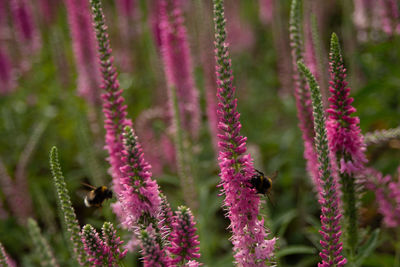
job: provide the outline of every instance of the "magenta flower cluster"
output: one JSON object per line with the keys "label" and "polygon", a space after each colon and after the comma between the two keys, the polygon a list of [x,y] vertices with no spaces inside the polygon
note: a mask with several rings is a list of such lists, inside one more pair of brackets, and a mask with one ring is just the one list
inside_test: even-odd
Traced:
{"label": "magenta flower cluster", "polygon": [[[101,6],[93,8],[93,24],[96,33],[98,50],[101,64],[102,82],[101,87],[104,92],[101,97],[103,100],[103,113],[105,117],[104,123],[104,127],[106,131],[105,142],[105,146],[108,151],[109,156],[108,158],[111,168],[111,174],[113,178],[113,188],[117,195],[118,195],[122,192],[123,188],[120,183],[121,174],[120,169],[124,164],[122,160],[123,142],[123,131],[126,126],[131,126],[132,122],[127,117],[127,106],[123,97],[117,77],[117,73],[114,64],[114,60],[107,31],[107,27],[104,22],[105,21]],[[120,204],[118,202],[115,206],[116,213],[122,216]],[[97,2],[95,4],[100,5]]]}
{"label": "magenta flower cluster", "polygon": [[150,217],[156,218],[160,208],[161,200],[159,194],[160,194],[157,183],[151,179],[151,167],[144,159],[142,149],[138,141],[136,136],[131,128],[127,127],[126,131],[124,134],[124,149],[122,153],[122,160],[124,165],[120,170],[122,175],[120,181],[122,188],[119,198],[126,217],[122,223],[129,229],[137,225],[137,223],[143,215]]}
{"label": "magenta flower cluster", "polygon": [[[330,107],[326,110],[329,115],[327,123],[327,130],[330,148],[333,155],[340,154],[340,164],[339,168],[341,173],[346,173],[350,175],[359,174],[363,171],[363,167],[367,160],[364,154],[366,149],[359,125],[359,118],[350,116],[357,110],[351,105],[354,99],[350,97],[350,88],[346,87],[349,83],[345,81],[346,75],[346,70],[342,64],[334,65],[334,60],[331,53],[330,71],[331,77],[329,90],[333,95],[328,99],[331,103]],[[339,62],[343,62],[340,58]]]}
{"label": "magenta flower cluster", "polygon": [[90,225],[85,225],[82,230],[81,235],[85,250],[89,258],[87,259],[91,266],[116,266],[119,260],[125,257],[127,251],[120,252],[119,246],[124,243],[118,238],[116,238],[115,231],[113,228],[109,229],[110,233],[106,231],[107,226],[103,227],[103,239],[100,238],[96,230]]}
{"label": "magenta flower cluster", "polygon": [[196,258],[200,258],[199,250],[198,246],[200,243],[196,234],[195,222],[192,214],[189,208],[182,206],[175,212],[175,218],[172,224],[172,230],[170,238],[170,245],[168,248],[168,252],[173,255],[170,263],[174,266],[179,263],[184,262],[184,260],[191,260]]}
{"label": "magenta flower cluster", "polygon": [[259,220],[260,199],[254,189],[249,186],[249,182],[254,173],[254,169],[252,160],[249,154],[246,154],[246,142],[247,138],[240,135],[241,124],[239,120],[240,115],[237,110],[237,100],[234,96],[235,90],[228,49],[229,45],[225,42],[226,38],[224,11],[223,1],[214,1],[214,11],[216,38],[215,46],[217,83],[218,111],[219,122],[218,126],[221,131],[219,135],[219,164],[221,171],[221,184],[225,198],[225,205],[227,209],[227,214],[231,223],[229,227],[232,231],[232,242],[234,249],[236,262],[241,266],[264,266],[266,261],[272,259],[276,238],[269,239],[265,228],[263,219]]}
{"label": "magenta flower cluster", "polygon": [[65,0],[68,14],[68,19],[70,27],[70,31],[76,63],[78,76],[78,81],[77,85],[79,94],[92,104],[100,103],[100,74],[97,54],[96,49],[95,34],[91,22],[89,1],[73,0]]}
{"label": "magenta flower cluster", "polygon": [[[180,5],[179,0],[160,0],[160,21],[161,49],[163,61],[165,66],[164,68],[168,87],[174,89],[176,93],[179,105],[179,115],[181,119],[181,126],[189,133],[192,138],[196,138],[198,136],[200,124],[200,112],[198,91],[196,89],[192,72],[193,67],[187,37],[186,29],[183,23],[184,21]],[[169,104],[170,114],[173,114],[173,107],[171,90],[168,90],[169,98]]]}
{"label": "magenta flower cluster", "polygon": [[143,261],[145,267],[160,267],[169,266],[169,259],[166,255],[165,250],[157,240],[157,236],[156,231],[150,224],[146,229],[141,231],[141,245],[142,249]]}

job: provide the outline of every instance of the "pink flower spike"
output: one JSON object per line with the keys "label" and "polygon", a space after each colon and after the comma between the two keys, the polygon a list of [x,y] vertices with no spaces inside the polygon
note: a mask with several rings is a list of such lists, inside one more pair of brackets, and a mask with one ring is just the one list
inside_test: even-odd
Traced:
{"label": "pink flower spike", "polygon": [[150,224],[146,229],[141,231],[140,236],[142,249],[141,254],[143,255],[144,263],[144,267],[166,267],[170,266],[169,259],[166,255],[165,251],[160,245],[157,241],[157,237],[155,231]]}
{"label": "pink flower spike", "polygon": [[6,51],[3,47],[0,47],[0,95],[10,94],[8,93],[12,92],[15,87],[15,83],[14,70],[7,52]]}
{"label": "pink flower spike", "polygon": [[179,108],[179,113],[181,120],[181,125],[190,135],[193,139],[197,139],[199,133],[200,123],[200,112],[198,91],[195,85],[193,75],[193,69],[188,40],[180,3],[180,0],[160,0],[160,23],[161,51],[164,64],[164,69],[168,87],[170,114],[172,119],[173,109],[172,89],[176,91],[177,100]]}
{"label": "pink flower spike", "polygon": [[40,34],[38,33],[37,26],[35,23],[32,10],[32,6],[30,4],[27,0],[9,0],[10,4],[12,17],[16,32],[17,32],[17,36],[25,51],[22,52],[26,55],[29,55],[37,51],[40,47]]}
{"label": "pink flower spike", "polygon": [[65,0],[66,5],[70,30],[78,76],[77,86],[79,95],[85,98],[89,103],[94,104],[100,103],[100,85],[101,81],[100,76],[100,68],[96,51],[95,34],[91,22],[89,1],[75,0]]}
{"label": "pink flower spike", "polygon": [[191,260],[196,258],[200,258],[199,250],[198,246],[200,243],[196,234],[195,222],[192,214],[189,208],[184,206],[180,206],[175,214],[175,219],[172,225],[172,231],[169,239],[172,244],[168,247],[168,251],[173,255],[171,260],[171,264],[175,266],[179,263],[184,264],[187,260]]}
{"label": "pink flower spike", "polygon": [[386,227],[391,228],[395,228],[400,226],[400,167],[399,165],[397,180],[393,180],[390,175],[383,176],[382,173],[372,169],[368,169],[366,172],[367,180],[366,178],[365,184],[368,189],[374,192],[379,207],[378,211],[382,214],[384,223]]}
{"label": "pink flower spike", "polygon": [[262,266],[273,261],[273,254],[276,238],[268,239],[268,233],[264,226],[264,221],[259,219],[260,200],[258,195],[250,185],[250,180],[254,173],[254,169],[252,160],[249,154],[246,154],[246,138],[240,135],[241,125],[239,119],[240,116],[237,110],[237,99],[234,98],[235,88],[233,85],[233,78],[228,50],[229,46],[226,42],[226,35],[223,0],[214,0],[215,44],[216,69],[218,90],[217,94],[218,102],[218,112],[219,128],[221,132],[219,136],[219,164],[221,171],[221,181],[222,191],[225,195],[225,200],[224,204],[227,209],[227,216],[230,220],[230,228],[232,232],[232,241],[235,259],[239,266]]}
{"label": "pink flower spike", "polygon": [[108,266],[109,262],[116,263],[116,262],[113,258],[112,252],[109,247],[99,236],[96,230],[90,225],[85,225],[82,230],[81,234],[83,245],[84,243],[84,248],[88,256],[87,261],[91,263],[91,266]]}
{"label": "pink flower spike", "polygon": [[157,183],[151,179],[151,167],[144,159],[142,149],[132,129],[127,127],[124,136],[124,149],[122,153],[122,160],[124,165],[120,170],[122,175],[120,179],[120,182],[123,189],[120,193],[119,198],[126,216],[126,220],[122,222],[126,228],[131,229],[138,225],[138,222],[143,216],[156,218],[160,209],[161,201]]}
{"label": "pink flower spike", "polygon": [[[113,63],[114,61],[111,48],[101,4],[99,0],[91,0],[92,12],[92,17],[97,39],[98,52],[101,65],[103,95],[101,96],[103,101],[103,112],[105,116],[104,127],[106,131],[105,141],[105,145],[109,155],[108,160],[111,166],[110,170],[113,180],[113,188],[118,197],[121,193],[123,189],[120,183],[120,179],[122,175],[120,169],[124,164],[122,160],[123,142],[123,131],[124,127],[132,125],[131,121],[127,117],[127,107],[122,96],[122,90],[117,79],[117,73]],[[119,218],[121,222],[125,221],[124,212],[119,212]],[[117,204],[116,212],[121,211],[119,204]]]}
{"label": "pink flower spike", "polygon": [[0,266],[15,267],[17,267],[16,266],[15,262],[11,259],[5,250],[5,249],[0,241]]}

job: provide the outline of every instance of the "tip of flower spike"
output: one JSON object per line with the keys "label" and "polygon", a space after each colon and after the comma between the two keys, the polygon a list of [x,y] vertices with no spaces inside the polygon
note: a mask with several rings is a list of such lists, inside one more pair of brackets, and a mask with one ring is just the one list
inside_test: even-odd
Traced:
{"label": "tip of flower spike", "polygon": [[331,36],[331,44],[330,42],[331,47],[331,51],[330,52],[335,56],[339,54],[340,52],[339,38],[338,37],[336,34],[336,33],[333,32]]}

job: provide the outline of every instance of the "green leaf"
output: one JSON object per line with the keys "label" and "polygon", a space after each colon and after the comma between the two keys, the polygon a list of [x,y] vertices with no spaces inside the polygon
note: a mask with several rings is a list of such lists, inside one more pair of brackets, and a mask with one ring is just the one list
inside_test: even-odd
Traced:
{"label": "green leaf", "polygon": [[278,236],[283,236],[287,228],[287,227],[292,220],[297,217],[298,213],[297,214],[297,210],[293,209],[291,210],[289,210],[273,221],[273,232],[277,232],[278,234]]}
{"label": "green leaf", "polygon": [[289,246],[281,249],[276,253],[276,257],[279,258],[290,255],[297,254],[316,254],[317,252],[317,251],[314,247],[304,246],[298,245],[300,246]]}
{"label": "green leaf", "polygon": [[378,245],[378,241],[379,237],[380,229],[376,229],[371,235],[370,237],[364,245],[360,247],[360,248],[356,261],[356,266],[361,266],[364,261],[375,249]]}

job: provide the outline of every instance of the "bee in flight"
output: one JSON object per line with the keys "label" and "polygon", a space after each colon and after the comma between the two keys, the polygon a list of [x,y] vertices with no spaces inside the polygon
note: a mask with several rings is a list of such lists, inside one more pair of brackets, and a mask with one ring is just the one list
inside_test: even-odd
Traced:
{"label": "bee in flight", "polygon": [[107,199],[111,199],[113,196],[113,192],[105,186],[103,186],[95,187],[87,184],[83,184],[86,186],[92,189],[92,190],[87,193],[84,199],[84,203],[86,207],[101,207],[103,202]]}
{"label": "bee in flight", "polygon": [[255,190],[256,188],[257,193],[260,194],[267,195],[268,199],[269,198],[269,194],[272,187],[272,180],[277,176],[277,172],[274,173],[271,177],[264,175],[264,173],[256,169],[255,168],[255,173],[250,180],[250,183]]}

